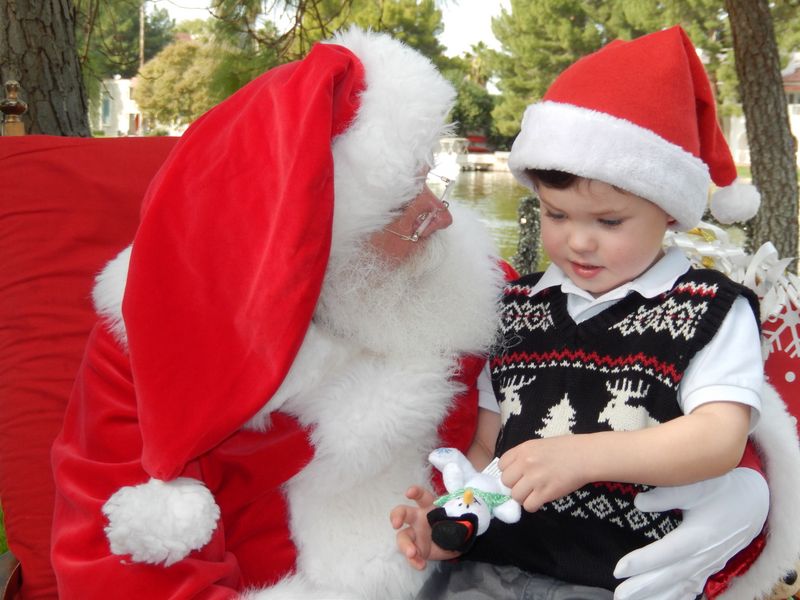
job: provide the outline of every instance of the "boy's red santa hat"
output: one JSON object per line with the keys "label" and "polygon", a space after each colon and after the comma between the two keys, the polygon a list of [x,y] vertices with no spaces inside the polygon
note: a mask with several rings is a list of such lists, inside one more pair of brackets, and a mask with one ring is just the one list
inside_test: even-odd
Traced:
{"label": "boy's red santa hat", "polygon": [[[128,349],[136,392],[143,447],[142,466],[151,479],[119,490],[104,505],[111,551],[141,562],[171,564],[208,542],[220,515],[211,493],[199,481],[185,477],[187,464],[220,444],[253,417],[272,397],[292,365],[315,310],[331,249],[356,244],[391,221],[398,210],[422,190],[424,167],[432,165],[432,154],[455,93],[427,58],[388,36],[351,29],[327,43],[316,45],[305,59],[270,70],[197,120],[183,136],[151,184],[144,201],[141,223],[130,251],[123,252],[98,285],[126,286],[116,333]],[[113,319],[120,307],[107,306],[99,311]]]}
{"label": "boy's red santa hat", "polygon": [[753,186],[735,183],[737,176],[736,167],[717,120],[714,96],[705,71],[689,38],[681,28],[677,26],[630,41],[615,41],[576,62],[557,78],[541,101],[527,108],[509,158],[509,166],[519,181],[530,188],[533,184],[523,171],[527,169],[554,169],[612,184],[657,204],[676,220],[678,229],[689,229],[697,225],[706,209],[711,181],[719,187],[711,201],[712,214],[723,223],[747,220],[759,209],[759,195]]}

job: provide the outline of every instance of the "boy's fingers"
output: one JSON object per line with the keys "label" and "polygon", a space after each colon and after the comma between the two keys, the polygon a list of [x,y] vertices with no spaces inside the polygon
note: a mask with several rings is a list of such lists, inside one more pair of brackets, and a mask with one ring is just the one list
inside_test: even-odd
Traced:
{"label": "boy's fingers", "polygon": [[398,548],[403,556],[413,565],[417,568],[419,568],[420,561],[424,567],[425,561],[419,556],[419,551],[415,543],[414,534],[413,529],[404,529],[397,534],[396,541]]}
{"label": "boy's fingers", "polygon": [[[413,556],[416,552],[415,536],[412,528],[406,528],[396,534],[398,548],[399,547],[405,556]],[[408,551],[413,550],[413,553]]]}
{"label": "boy's fingers", "polygon": [[394,529],[399,529],[405,522],[406,524],[407,507],[401,505],[396,507],[391,511],[390,516],[390,521]]}
{"label": "boy's fingers", "polygon": [[538,496],[534,494],[530,494],[525,500],[523,504],[523,508],[528,512],[536,512],[541,508],[543,504]]}
{"label": "boy's fingers", "polygon": [[416,502],[422,508],[429,506],[433,503],[434,499],[433,493],[418,486],[413,486],[407,490],[406,495],[407,498]]}
{"label": "boy's fingers", "polygon": [[423,488],[417,486],[409,487],[405,494],[408,499],[415,500],[423,494],[424,492]]}

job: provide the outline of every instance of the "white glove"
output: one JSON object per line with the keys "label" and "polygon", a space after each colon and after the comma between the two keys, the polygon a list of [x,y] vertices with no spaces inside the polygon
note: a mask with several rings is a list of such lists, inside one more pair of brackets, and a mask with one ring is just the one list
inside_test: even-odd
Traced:
{"label": "white glove", "polygon": [[732,556],[748,545],[761,530],[766,519],[769,507],[769,489],[763,476],[755,470],[739,467],[720,477],[683,486],[658,488],[636,496],[635,506],[643,511],[666,511],[680,508],[683,512],[682,523],[663,538],[622,557],[617,564],[614,573],[616,578],[628,578],[615,589],[614,600],[691,600],[701,593],[708,577],[720,570]]}

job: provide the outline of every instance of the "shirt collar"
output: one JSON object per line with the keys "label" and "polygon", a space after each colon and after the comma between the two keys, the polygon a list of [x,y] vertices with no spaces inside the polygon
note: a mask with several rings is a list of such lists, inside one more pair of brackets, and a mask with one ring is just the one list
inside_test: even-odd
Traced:
{"label": "shirt collar", "polygon": [[677,279],[690,268],[690,263],[680,248],[670,247],[659,261],[637,278],[629,282],[611,290],[600,297],[595,299],[592,295],[575,285],[565,274],[561,269],[554,264],[550,264],[530,293],[532,296],[547,288],[560,286],[562,293],[578,295],[596,303],[621,298],[634,291],[647,298],[652,298],[671,289]]}

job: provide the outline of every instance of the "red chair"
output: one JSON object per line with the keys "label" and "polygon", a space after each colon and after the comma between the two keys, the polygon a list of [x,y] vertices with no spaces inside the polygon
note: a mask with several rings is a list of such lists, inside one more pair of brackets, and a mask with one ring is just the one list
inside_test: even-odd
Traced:
{"label": "red chair", "polygon": [[96,319],[90,298],[94,277],[100,269],[131,241],[138,222],[139,206],[148,183],[175,143],[177,138],[134,138],[96,139],[29,136],[25,137],[0,137],[0,177],[4,184],[0,200],[0,400],[0,494],[10,553],[0,560],[0,573],[8,576],[2,600],[30,600],[57,597],[55,577],[50,566],[49,551],[54,488],[49,465],[50,446],[61,425],[62,417],[89,331]]}

